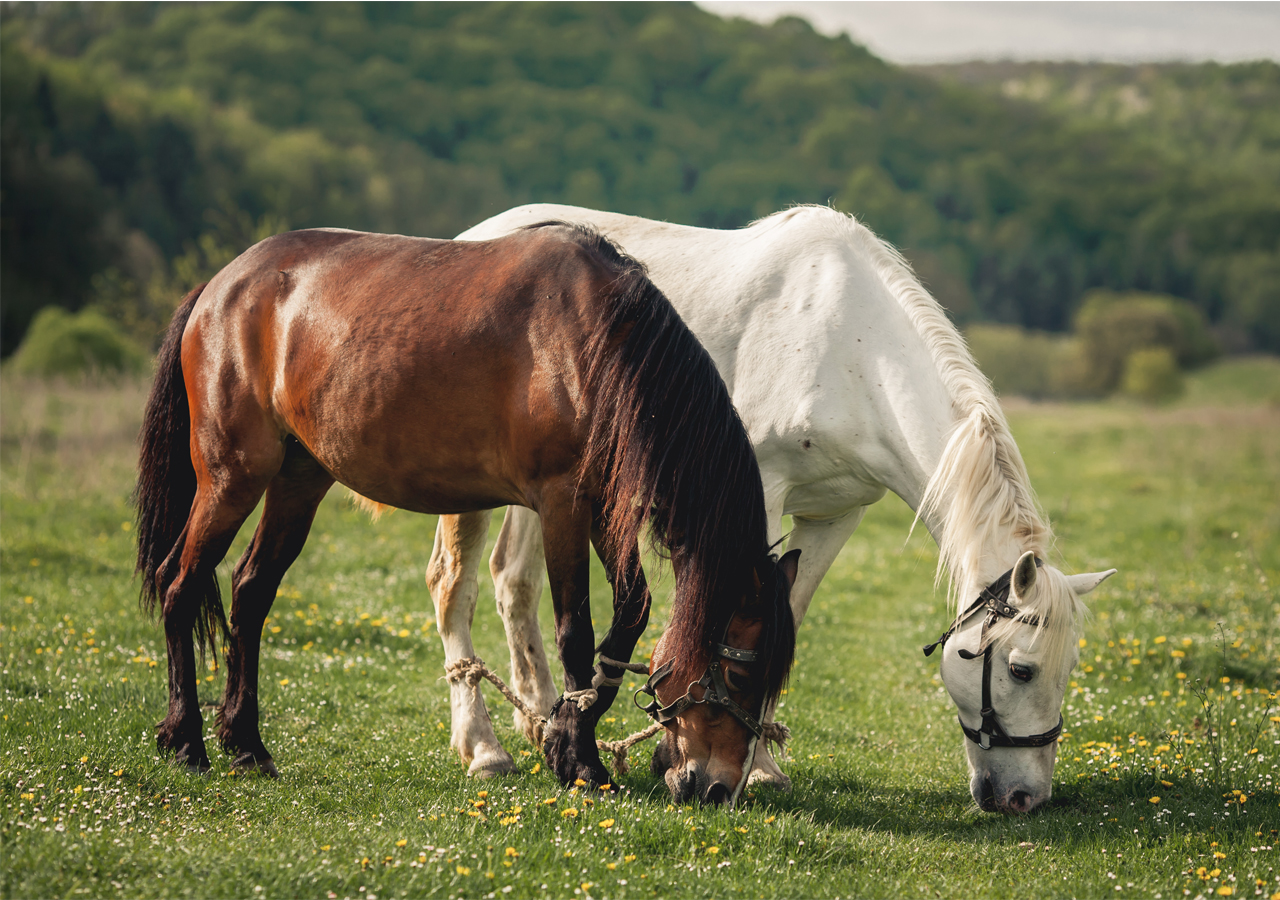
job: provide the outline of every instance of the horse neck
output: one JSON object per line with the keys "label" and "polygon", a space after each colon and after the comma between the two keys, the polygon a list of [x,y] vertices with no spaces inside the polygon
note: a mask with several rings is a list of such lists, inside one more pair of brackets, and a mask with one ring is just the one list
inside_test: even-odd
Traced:
{"label": "horse neck", "polygon": [[864,364],[874,369],[875,379],[864,378],[864,383],[877,385],[866,402],[877,435],[875,450],[866,461],[871,475],[910,505],[941,549],[939,578],[946,567],[958,596],[971,598],[1007,569],[1029,548],[1041,553],[1050,536],[1038,513],[1022,459],[996,397],[972,360],[958,332],[910,274],[887,264],[880,266],[877,286],[889,295],[874,303],[891,335],[875,358]]}

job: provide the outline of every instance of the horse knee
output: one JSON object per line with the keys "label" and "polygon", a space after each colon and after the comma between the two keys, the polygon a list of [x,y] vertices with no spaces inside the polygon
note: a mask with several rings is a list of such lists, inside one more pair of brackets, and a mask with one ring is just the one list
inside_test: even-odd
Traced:
{"label": "horse knee", "polygon": [[532,572],[522,569],[502,570],[492,572],[494,580],[497,605],[500,615],[505,619],[528,616],[531,612],[536,611],[542,588],[542,579],[539,572]]}

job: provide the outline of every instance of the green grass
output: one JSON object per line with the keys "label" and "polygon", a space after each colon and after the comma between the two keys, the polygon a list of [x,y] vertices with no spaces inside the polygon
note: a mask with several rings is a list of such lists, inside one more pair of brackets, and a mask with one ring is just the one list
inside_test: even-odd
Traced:
{"label": "green grass", "polygon": [[[1211,388],[1254,381],[1226,365],[1193,377],[1191,401],[1155,411],[1120,404],[1016,406],[1010,417],[1041,499],[1057,527],[1059,560],[1071,572],[1117,566],[1121,572],[1089,597],[1093,613],[1065,707],[1066,729],[1049,808],[1022,819],[980,813],[969,797],[959,730],[932,661],[919,651],[950,619],[931,581],[937,553],[922,536],[904,545],[911,513],[892,496],[874,507],[825,580],[800,634],[799,660],[779,716],[796,732],[787,768],[795,792],[756,791],[736,813],[670,805],[663,785],[646,772],[650,745],[637,747],[616,799],[561,790],[517,732],[495,691],[486,691],[500,737],[519,760],[520,775],[485,782],[470,780],[448,746],[448,698],[424,573],[434,522],[400,511],[371,524],[336,490],[321,509],[306,552],[290,573],[268,624],[262,669],[263,734],[283,772],[279,781],[231,776],[221,755],[207,778],[189,776],[156,755],[152,729],[165,710],[164,646],[160,627],[137,612],[129,495],[141,386],[51,388],[6,379],[1,400],[0,737],[0,894],[4,897],[199,897],[1114,896],[1276,896],[1280,742],[1276,703],[1280,557],[1280,409],[1231,394],[1230,405],[1210,405]],[[505,641],[486,578],[475,625],[478,653],[506,671]],[[623,698],[603,724],[604,737],[620,737],[646,723]],[[224,673],[208,668],[201,700],[216,702]],[[596,570],[596,622],[604,622],[608,599]],[[1215,767],[1211,733],[1222,743]]]}

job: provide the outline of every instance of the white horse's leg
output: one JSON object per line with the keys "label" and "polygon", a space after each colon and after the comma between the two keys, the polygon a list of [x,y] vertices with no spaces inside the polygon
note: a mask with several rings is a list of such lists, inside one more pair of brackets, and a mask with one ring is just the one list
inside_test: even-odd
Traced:
{"label": "white horse's leg", "polygon": [[[478,570],[488,532],[491,511],[482,512],[440,517],[426,579],[436,610],[437,626],[444,646],[446,671],[458,660],[476,656],[470,634],[478,593]],[[497,740],[477,683],[464,677],[450,678],[451,720],[451,745],[469,767],[469,774],[481,777],[516,771],[514,761]]]}
{"label": "white horse's leg", "polygon": [[[553,682],[544,650],[538,618],[538,607],[542,592],[545,567],[540,516],[524,507],[509,506],[490,561],[490,571],[494,581],[497,607],[505,628],[510,652],[512,687],[529,706],[545,715],[560,694]],[[528,719],[517,709],[514,714],[515,724],[535,746],[541,747],[543,738],[541,725]]]}
{"label": "white horse's leg", "polygon": [[[830,519],[815,520],[793,517],[793,530],[787,544],[788,551],[799,548],[802,552],[796,581],[792,588],[790,600],[798,631],[818,586],[836,557],[865,515],[866,507],[857,507],[844,515]],[[772,756],[767,742],[762,742],[757,749],[749,784],[767,784],[785,791],[791,790],[791,781],[781,770]],[[772,704],[765,714],[765,722],[775,721],[776,707]]]}

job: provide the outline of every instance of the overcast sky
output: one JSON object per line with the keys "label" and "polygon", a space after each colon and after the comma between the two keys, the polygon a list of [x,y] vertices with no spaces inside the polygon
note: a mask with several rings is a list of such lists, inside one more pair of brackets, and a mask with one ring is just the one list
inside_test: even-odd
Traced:
{"label": "overcast sky", "polygon": [[883,59],[902,64],[964,61],[977,59],[1064,60],[1134,62],[1179,60],[1231,62],[1256,59],[1280,60],[1280,2],[933,2],[845,2],[813,0],[704,0],[699,6],[723,16],[739,16],[768,23],[785,14],[806,18],[819,32],[834,35],[845,32]]}

